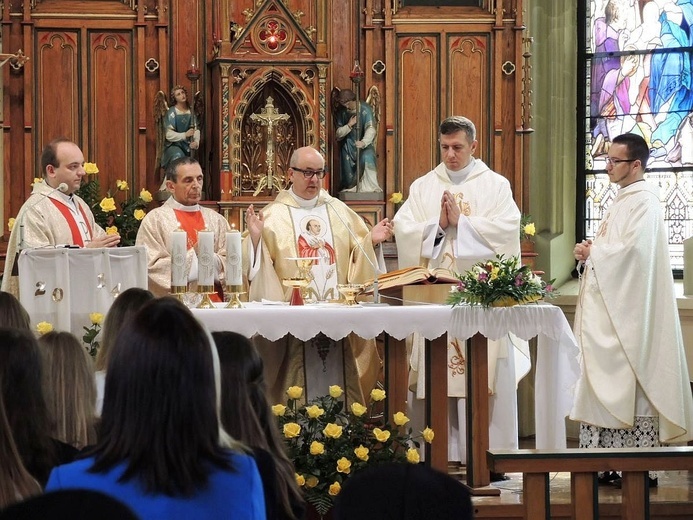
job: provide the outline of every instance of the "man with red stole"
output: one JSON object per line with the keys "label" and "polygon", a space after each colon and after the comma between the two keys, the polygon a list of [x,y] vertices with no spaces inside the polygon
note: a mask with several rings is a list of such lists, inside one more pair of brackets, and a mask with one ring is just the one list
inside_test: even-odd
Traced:
{"label": "man with red stole", "polygon": [[120,236],[116,234],[108,235],[95,221],[92,211],[84,200],[74,194],[79,188],[86,173],[84,167],[85,162],[83,154],[78,145],[64,138],[59,138],[50,142],[44,149],[41,156],[41,170],[43,179],[39,182],[34,183],[32,193],[20,210],[10,236],[1,290],[19,296],[18,277],[15,265],[20,249],[65,245],[95,248],[116,246],[120,241]]}

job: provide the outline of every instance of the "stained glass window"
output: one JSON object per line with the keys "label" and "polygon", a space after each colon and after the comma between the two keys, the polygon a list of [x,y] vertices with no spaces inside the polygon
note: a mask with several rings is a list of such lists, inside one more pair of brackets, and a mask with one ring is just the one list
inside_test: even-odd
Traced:
{"label": "stained glass window", "polygon": [[672,269],[683,269],[683,240],[693,234],[693,0],[581,0],[587,21],[583,40],[585,56],[584,111],[584,180],[583,237],[593,238],[598,224],[616,194],[617,186],[610,184],[606,171],[606,154],[612,138],[622,133],[630,132],[642,135],[651,147],[646,179],[658,186],[668,232]]}

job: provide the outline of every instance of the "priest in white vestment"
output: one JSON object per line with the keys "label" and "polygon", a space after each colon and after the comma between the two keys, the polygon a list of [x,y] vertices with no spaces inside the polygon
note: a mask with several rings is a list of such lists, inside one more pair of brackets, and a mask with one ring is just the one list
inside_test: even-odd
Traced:
{"label": "priest in white vestment", "polygon": [[2,290],[19,297],[19,281],[15,266],[18,254],[22,249],[53,246],[104,247],[115,247],[120,241],[120,236],[116,234],[108,235],[95,221],[91,210],[84,200],[74,194],[79,188],[86,173],[84,169],[85,160],[82,152],[78,145],[64,138],[51,141],[44,149],[41,158],[41,171],[43,179],[33,185],[32,194],[23,205],[17,216],[9,239],[2,285]]}
{"label": "priest in white vestment", "polygon": [[[268,300],[287,301],[291,289],[284,286],[281,280],[299,276],[297,258],[307,256],[306,228],[318,234],[325,254],[315,249],[307,291],[311,299],[322,301],[341,298],[336,285],[346,283],[361,283],[373,278],[375,270],[384,272],[376,255],[380,243],[392,236],[392,225],[386,217],[369,231],[362,218],[341,201],[330,196],[321,186],[325,173],[323,157],[313,147],[296,149],[290,160],[291,188],[279,192],[275,200],[257,214],[251,205],[245,214],[249,233],[244,240],[244,266],[248,266],[249,296],[250,301]],[[329,385],[346,385],[347,401],[366,404],[381,367],[374,340],[366,341],[352,334],[342,341],[343,347],[321,334],[306,344],[290,337],[281,346],[255,338],[265,364],[266,377],[272,398],[277,402],[285,400],[284,391],[291,385],[306,387],[306,398],[327,394]]]}
{"label": "priest in white vestment", "polygon": [[[491,170],[480,160],[473,157],[477,146],[475,125],[468,119],[459,115],[444,119],[440,126],[439,138],[443,162],[430,172],[414,181],[410,187],[408,198],[393,218],[400,269],[412,266],[441,267],[463,274],[478,261],[492,259],[499,253],[508,257],[520,255],[519,232],[520,212],[514,200],[508,180]],[[489,341],[490,430],[489,439],[491,449],[514,449],[518,448],[517,383],[530,369],[528,343],[510,335],[498,341]],[[448,354],[448,393],[451,398],[449,460],[466,462],[466,410],[465,343],[449,337]],[[410,362],[410,384],[415,385],[417,398],[424,398],[424,341],[414,334]]]}
{"label": "priest in white vestment", "polygon": [[[199,204],[202,195],[203,175],[199,162],[192,157],[183,157],[174,160],[167,166],[165,176],[165,187],[172,194],[162,206],[149,212],[143,219],[136,238],[136,245],[143,245],[147,247],[149,289],[155,296],[164,296],[170,294],[171,284],[171,238],[174,231],[181,229],[187,233],[187,247],[185,263],[185,272],[191,292],[196,290],[199,270],[198,251],[198,232],[204,230],[214,232],[214,283],[220,283],[224,280],[226,259],[226,232],[231,230],[228,222],[221,214]],[[212,299],[221,302],[221,297]]]}
{"label": "priest in white vestment", "polygon": [[[662,213],[658,186],[645,181],[644,172],[649,156],[649,148],[644,138],[634,134],[623,134],[613,139],[607,158],[607,172],[611,181],[619,186],[618,194],[604,215],[594,239],[576,244],[574,252],[582,271],[574,329],[581,352],[581,376],[577,384],[574,405],[569,418],[580,422],[580,447],[651,447],[666,443],[685,443],[693,438],[693,401],[672,276],[666,228]],[[650,485],[656,485],[656,475],[651,474]]]}

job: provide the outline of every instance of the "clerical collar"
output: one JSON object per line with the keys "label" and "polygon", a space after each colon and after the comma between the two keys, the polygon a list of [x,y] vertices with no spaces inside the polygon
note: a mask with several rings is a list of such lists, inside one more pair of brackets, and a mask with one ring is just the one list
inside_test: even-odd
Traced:
{"label": "clerical collar", "polygon": [[290,187],[288,191],[292,196],[295,200],[298,205],[302,208],[312,208],[316,206],[318,201],[319,195],[311,199],[305,199],[299,196],[293,191],[293,187]]}
{"label": "clerical collar", "polygon": [[66,194],[59,191],[55,191],[55,195],[59,197],[64,203],[75,208],[77,207],[76,201],[74,199],[73,194]]}
{"label": "clerical collar", "polygon": [[453,184],[460,184],[465,181],[473,169],[475,165],[475,159],[471,156],[469,164],[460,170],[452,171],[446,168],[446,171],[450,179]]}
{"label": "clerical collar", "polygon": [[200,212],[200,205],[198,204],[190,205],[192,206],[182,204],[175,200],[172,195],[168,200],[173,209],[186,212]]}

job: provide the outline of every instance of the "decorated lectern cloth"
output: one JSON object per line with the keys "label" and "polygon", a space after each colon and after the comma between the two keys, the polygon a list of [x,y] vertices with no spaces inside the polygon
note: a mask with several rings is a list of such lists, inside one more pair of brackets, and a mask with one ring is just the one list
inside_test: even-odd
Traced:
{"label": "decorated lectern cloth", "polygon": [[575,330],[581,350],[582,375],[578,384],[571,419],[603,428],[624,429],[633,428],[636,417],[642,415],[642,397],[649,401],[651,412],[647,414],[659,416],[659,440],[666,443],[687,441],[693,439],[693,402],[669,259],[667,233],[661,211],[657,187],[645,182],[637,182],[620,189],[598,228],[581,281],[575,320]]}
{"label": "decorated lectern cloth", "polygon": [[[263,300],[288,301],[291,289],[283,286],[282,280],[300,275],[296,258],[302,257],[301,245],[310,220],[316,220],[320,226],[320,240],[325,242],[324,255],[317,251],[315,257],[320,258],[311,265],[310,285],[305,289],[311,300],[339,299],[338,284],[363,282],[375,275],[373,265],[377,265],[371,235],[362,218],[340,201],[332,197],[324,190],[310,202],[295,196],[292,190],[283,190],[263,209],[264,227],[256,258],[249,235],[244,238],[244,266],[249,266],[249,301]],[[344,340],[336,342],[320,334],[306,342],[287,335],[285,349],[261,338],[256,342],[265,363],[266,379],[274,400],[283,400],[286,387],[293,385],[305,386],[307,398],[326,394],[328,385],[335,384],[345,385],[348,400],[364,403],[376,381],[380,366],[380,360],[373,340],[364,340],[352,334]],[[360,242],[357,244],[346,226]],[[369,257],[365,258],[361,248]]]}
{"label": "decorated lectern cloth", "polygon": [[[204,229],[214,232],[215,266],[215,281],[223,281],[225,276],[226,242],[226,232],[231,230],[228,221],[216,211],[198,205],[184,206],[170,197],[162,206],[151,211],[144,217],[136,238],[136,244],[146,246],[148,257],[149,290],[158,297],[170,294],[171,280],[171,234],[179,228],[185,230],[188,234],[186,262],[186,274],[190,283],[190,290],[195,292],[197,285],[197,257],[194,247],[197,242],[195,233]],[[192,218],[183,218],[189,215]]]}
{"label": "decorated lectern cloth", "polygon": [[75,195],[68,196],[52,188],[43,181],[34,183],[31,195],[20,209],[9,239],[1,290],[19,296],[18,278],[12,274],[20,244],[23,237],[24,249],[61,245],[83,245],[90,240],[105,235],[105,231],[94,221],[93,213],[85,201]]}
{"label": "decorated lectern cloth", "polygon": [[83,248],[79,249],[51,248],[29,249],[23,250],[19,258],[19,278],[20,300],[29,313],[33,326],[42,321],[50,322],[56,330],[70,331],[78,337],[82,337],[84,333],[83,326],[91,327],[90,313],[106,314],[116,296],[131,287],[147,288],[146,252],[143,247],[122,247],[117,248]]}

